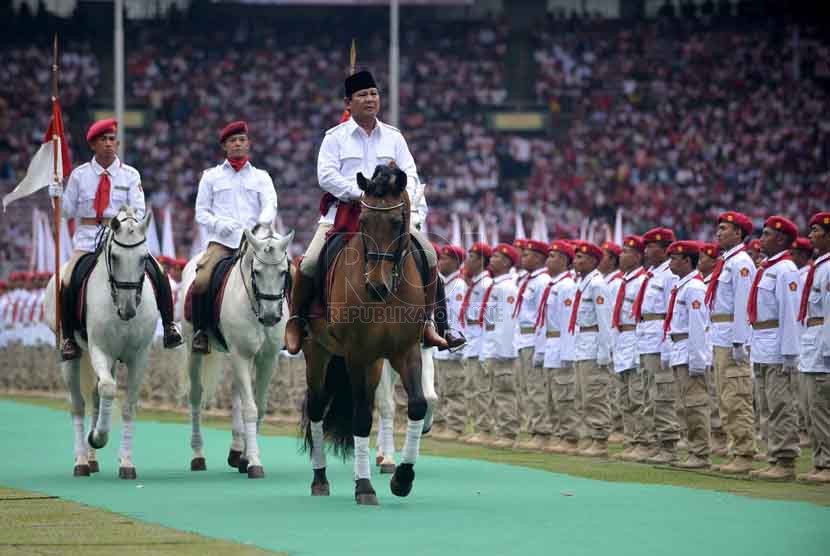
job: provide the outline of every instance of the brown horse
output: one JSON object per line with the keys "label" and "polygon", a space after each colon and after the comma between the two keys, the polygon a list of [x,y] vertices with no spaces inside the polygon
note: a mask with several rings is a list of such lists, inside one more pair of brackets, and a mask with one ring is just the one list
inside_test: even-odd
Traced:
{"label": "brown horse", "polygon": [[349,240],[334,262],[327,281],[328,319],[313,320],[303,346],[307,367],[307,391],[303,422],[306,448],[310,450],[313,470],[312,495],[329,495],[323,440],[326,436],[333,444],[336,453],[345,457],[354,452],[355,497],[358,504],[378,505],[378,500],[370,481],[369,444],[375,391],[380,380],[383,360],[388,359],[400,376],[408,396],[408,429],[401,462],[397,467],[390,483],[391,491],[398,496],[408,496],[414,480],[414,467],[427,406],[422,389],[420,345],[425,316],[425,287],[414,258],[414,247],[409,233],[410,201],[406,191],[406,174],[394,168],[378,165],[371,180],[358,173],[357,182],[363,192],[358,232]]}

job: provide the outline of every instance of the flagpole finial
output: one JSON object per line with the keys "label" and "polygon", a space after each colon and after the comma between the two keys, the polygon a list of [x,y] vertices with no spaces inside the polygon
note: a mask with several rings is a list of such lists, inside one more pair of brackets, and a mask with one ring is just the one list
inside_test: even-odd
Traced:
{"label": "flagpole finial", "polygon": [[357,39],[353,38],[351,43],[350,54],[350,75],[354,75],[356,68],[356,59],[357,55],[356,46],[356,40]]}

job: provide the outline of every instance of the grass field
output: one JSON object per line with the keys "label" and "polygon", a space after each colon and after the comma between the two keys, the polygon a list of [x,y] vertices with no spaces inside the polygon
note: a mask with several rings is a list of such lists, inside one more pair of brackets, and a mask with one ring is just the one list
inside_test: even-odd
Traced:
{"label": "grass field", "polygon": [[[226,554],[270,554],[261,550],[147,524],[112,513],[49,497],[0,487],[0,554],[121,554]],[[423,453],[442,456],[485,460],[498,463],[528,467],[604,481],[673,485],[691,488],[711,490],[767,499],[806,501],[817,505],[830,506],[830,488],[796,483],[771,483],[723,477],[716,474],[689,472],[621,462],[515,451],[504,451],[427,439],[422,444]],[[141,419],[161,422],[188,423],[187,415],[172,411],[145,409],[140,412]],[[0,395],[8,399],[62,410],[66,404],[61,400],[26,396]],[[262,432],[267,435],[296,435],[296,425],[270,422],[264,426]],[[229,429],[229,419],[209,417],[204,425],[217,428]],[[811,462],[808,451],[801,456],[799,470],[806,470]],[[622,448],[613,446],[613,452]]]}

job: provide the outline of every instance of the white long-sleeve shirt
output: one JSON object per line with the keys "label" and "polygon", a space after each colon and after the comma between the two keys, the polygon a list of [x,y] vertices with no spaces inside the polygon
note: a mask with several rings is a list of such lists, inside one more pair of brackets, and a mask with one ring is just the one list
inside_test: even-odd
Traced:
{"label": "white long-sleeve shirt", "polygon": [[[237,173],[226,159],[223,163],[205,171],[199,184],[196,202],[196,221],[208,230],[207,242],[216,242],[234,249],[239,247],[244,229],[251,229],[257,224],[270,226],[277,214],[277,196],[272,179],[266,171],[255,168],[249,161]],[[223,235],[222,225],[230,221],[240,225],[227,235]]]}
{"label": "white long-sleeve shirt", "polygon": [[469,295],[469,305],[465,314],[459,317],[464,319],[464,331],[467,341],[464,351],[463,358],[476,358],[481,356],[481,344],[482,326],[479,320],[484,293],[489,286],[492,280],[488,271],[483,271],[474,277],[466,295]]}
{"label": "white long-sleeve shirt", "polygon": [[552,279],[545,309],[545,322],[541,329],[542,334],[545,338],[544,357],[543,364],[544,368],[562,368],[562,361],[575,361],[574,345],[575,335],[568,332],[568,325],[576,291],[576,284],[570,271],[565,271]]}
{"label": "white long-sleeve shirt", "polygon": [[534,346],[535,334],[534,326],[538,314],[538,310],[543,292],[550,278],[545,267],[530,272],[521,283],[518,288],[520,296],[516,303],[522,302],[518,307],[516,339],[516,348],[520,349]]}
{"label": "white long-sleeve shirt", "polygon": [[[627,370],[637,368],[639,364],[639,353],[637,347],[637,336],[636,329],[622,332],[614,328],[612,335],[614,347],[613,352],[614,369],[617,374]],[[613,292],[611,299],[615,306],[617,296],[621,288],[625,287],[621,306],[619,320],[621,325],[635,325],[632,309],[635,300],[646,274],[642,266],[624,275]]]}
{"label": "white long-sleeve shirt", "polygon": [[800,327],[796,320],[801,298],[800,294],[798,270],[792,260],[782,258],[788,253],[784,251],[764,261],[767,268],[757,270],[763,273],[758,284],[756,323],[766,321],[778,320],[778,327],[765,329],[753,329],[751,339],[751,359],[753,363],[772,364],[782,364],[785,357],[799,356],[800,344],[799,337]]}
{"label": "white long-sleeve shirt", "polygon": [[[611,362],[611,336],[610,325],[612,308],[604,279],[599,271],[595,269],[580,280],[577,286],[578,292],[582,292],[578,307],[575,300],[574,305],[576,312],[575,361],[596,360],[600,365],[605,365]],[[596,331],[587,330],[592,327],[597,327]]]}
{"label": "white long-sleeve shirt", "polygon": [[516,319],[512,316],[517,296],[517,288],[514,280],[508,273],[492,279],[492,288],[484,310],[484,329],[482,335],[482,344],[481,359],[514,359],[519,355],[515,344],[516,326]]}
{"label": "white long-sleeve shirt", "polygon": [[[363,192],[357,185],[356,175],[359,171],[368,179],[372,177],[376,166],[389,164],[394,161],[397,167],[407,175],[407,190],[413,210],[421,221],[426,220],[427,208],[424,188],[419,179],[414,159],[402,134],[397,128],[376,120],[376,125],[370,135],[351,118],[348,120],[328,130],[321,144],[317,162],[317,174],[320,187],[340,201],[352,201],[360,198]],[[320,223],[333,224],[338,203],[334,203],[320,219]]]}
{"label": "white long-sleeve shirt", "polygon": [[[460,270],[454,272],[445,278],[445,294],[446,298],[448,322],[452,328],[459,328],[459,319],[462,302],[467,290],[467,286],[461,274]],[[453,353],[449,350],[439,351],[435,349],[433,357],[438,360],[461,359],[462,354],[458,351]]]}
{"label": "white long-sleeve shirt", "polygon": [[733,315],[733,322],[712,322],[711,326],[712,332],[711,338],[714,346],[723,347],[732,347],[733,343],[746,344],[749,340],[751,333],[747,315],[747,302],[752,283],[756,273],[756,267],[741,243],[723,254],[724,265],[718,280],[711,315]]}
{"label": "white long-sleeve shirt", "polygon": [[[109,204],[102,214],[102,224],[106,224],[108,220],[115,216],[123,205],[133,209],[137,218],[142,219],[145,214],[145,201],[139,172],[134,168],[123,163],[116,157],[108,168],[104,168],[94,159],[75,168],[70,175],[62,196],[62,215],[67,218],[96,218],[96,211],[93,205],[102,173],[107,172],[111,181]],[[99,225],[83,225],[79,219],[73,238],[74,249],[86,252],[94,252]]]}
{"label": "white long-sleeve shirt", "polygon": [[[707,308],[705,304],[705,286],[697,270],[693,270],[676,284],[676,297],[671,317],[670,328],[667,338],[671,345],[670,358],[670,366],[688,365],[690,371],[702,374],[709,363],[710,358],[707,352],[707,330],[709,317]],[[688,334],[688,339],[675,339],[671,337],[679,334]]]}
{"label": "white long-sleeve shirt", "polygon": [[823,325],[805,326],[801,335],[800,370],[805,373],[830,372],[830,368],[825,363],[826,358],[830,358],[830,252],[818,258],[815,262],[816,268],[811,287],[808,294],[807,321],[816,318],[823,318]]}
{"label": "white long-sleeve shirt", "polygon": [[[649,270],[651,277],[646,288],[641,310],[641,315],[656,314],[666,314],[672,288],[676,281],[676,277],[669,269],[669,261],[667,260],[660,265]],[[637,325],[638,349],[639,354],[651,354],[660,353],[663,360],[668,359],[667,343],[664,347],[663,336],[664,319],[647,321],[642,319]]]}

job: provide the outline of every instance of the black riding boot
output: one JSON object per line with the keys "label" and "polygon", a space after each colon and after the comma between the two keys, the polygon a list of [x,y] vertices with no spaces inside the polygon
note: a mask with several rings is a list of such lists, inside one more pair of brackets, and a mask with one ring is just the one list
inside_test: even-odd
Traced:
{"label": "black riding boot", "polygon": [[436,278],[437,282],[436,297],[436,302],[434,314],[434,318],[436,329],[439,335],[445,339],[448,345],[448,349],[454,350],[462,346],[466,343],[465,337],[459,332],[455,331],[449,327],[449,321],[444,282],[441,278]]}
{"label": "black riding boot", "polygon": [[[76,318],[75,313],[77,309],[77,295],[69,285],[62,285],[60,290],[61,294],[61,332],[63,336],[63,340],[61,348],[61,358],[64,362],[79,359],[83,352],[77,343],[74,336],[76,328],[75,323]],[[72,283],[71,276],[69,282]]]}
{"label": "black riding boot", "polygon": [[163,343],[165,348],[174,348],[182,344],[183,340],[180,332],[174,320],[174,312],[172,294],[169,281],[166,275],[159,265],[152,256],[147,258],[146,265],[146,269],[153,284],[157,304],[163,324]]}
{"label": "black riding boot", "polygon": [[206,319],[205,317],[206,311],[203,298],[208,294],[198,294],[194,292],[191,300],[192,322],[194,333],[191,348],[192,353],[205,354],[210,354],[210,343],[208,335],[206,331]]}

